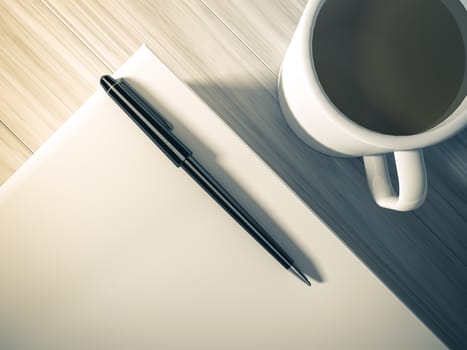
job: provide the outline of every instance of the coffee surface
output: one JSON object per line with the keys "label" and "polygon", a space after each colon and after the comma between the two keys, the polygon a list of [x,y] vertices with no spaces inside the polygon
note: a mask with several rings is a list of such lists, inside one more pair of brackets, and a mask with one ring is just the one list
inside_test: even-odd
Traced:
{"label": "coffee surface", "polygon": [[422,132],[434,126],[447,117],[463,83],[465,64],[465,49],[459,26],[450,12],[440,0],[327,0],[323,5],[316,19],[311,46],[315,72],[324,91],[333,104],[346,116],[362,126],[381,133],[395,135],[408,135]]}

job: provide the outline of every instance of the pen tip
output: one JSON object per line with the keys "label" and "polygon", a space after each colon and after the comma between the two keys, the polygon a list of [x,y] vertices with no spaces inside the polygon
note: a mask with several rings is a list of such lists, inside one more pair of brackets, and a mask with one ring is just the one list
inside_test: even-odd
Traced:
{"label": "pen tip", "polygon": [[107,91],[114,85],[118,82],[117,81],[109,75],[103,75],[100,79],[100,85]]}
{"label": "pen tip", "polygon": [[307,277],[299,270],[293,265],[291,265],[288,270],[291,272],[298,278],[308,286],[311,286],[311,284]]}

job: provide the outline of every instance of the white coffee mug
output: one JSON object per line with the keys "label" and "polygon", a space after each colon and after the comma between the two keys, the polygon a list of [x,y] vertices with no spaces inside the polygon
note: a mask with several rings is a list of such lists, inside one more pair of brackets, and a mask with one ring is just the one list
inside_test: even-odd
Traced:
{"label": "white coffee mug", "polygon": [[[422,204],[426,196],[427,184],[422,148],[443,141],[467,126],[467,15],[465,5],[458,0],[309,0],[282,63],[279,81],[279,100],[284,115],[291,128],[304,142],[325,154],[344,157],[363,156],[369,187],[377,204],[386,208],[402,211],[413,210]],[[399,194],[395,193],[390,180],[385,154],[394,152],[399,184]]]}

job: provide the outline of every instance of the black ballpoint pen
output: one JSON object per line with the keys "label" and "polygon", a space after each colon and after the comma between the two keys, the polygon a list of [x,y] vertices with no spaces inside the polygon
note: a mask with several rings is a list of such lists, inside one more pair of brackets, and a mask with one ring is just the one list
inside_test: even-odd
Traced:
{"label": "black ballpoint pen", "polygon": [[220,205],[260,244],[285,268],[290,271],[307,285],[311,285],[306,276],[294,266],[294,262],[287,254],[228,192],[192,157],[192,153],[171,131],[172,125],[163,117],[123,78],[115,79],[108,75],[101,76],[100,83],[106,92],[165,154],[176,166],[182,168]]}

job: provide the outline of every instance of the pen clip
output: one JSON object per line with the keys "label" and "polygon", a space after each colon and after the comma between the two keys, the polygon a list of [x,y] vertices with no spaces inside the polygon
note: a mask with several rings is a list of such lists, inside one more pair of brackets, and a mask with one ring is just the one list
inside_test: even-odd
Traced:
{"label": "pen clip", "polygon": [[169,129],[167,130],[172,130],[173,128],[173,126],[166,118],[162,117],[159,113],[158,118],[160,123],[161,122],[165,128]]}
{"label": "pen clip", "polygon": [[146,105],[147,104],[142,104],[141,106],[151,118],[153,120],[157,123],[161,124],[161,126],[170,131],[173,130],[173,125],[164,117],[157,111]]}
{"label": "pen clip", "polygon": [[120,78],[119,81],[123,83],[127,88],[127,92],[130,93],[135,100],[140,102],[139,106],[145,110],[148,115],[152,117],[151,119],[157,123],[161,124],[161,126],[168,130],[173,130],[173,125],[155,109],[151,108],[147,101],[144,100],[133,88],[125,78]]}

